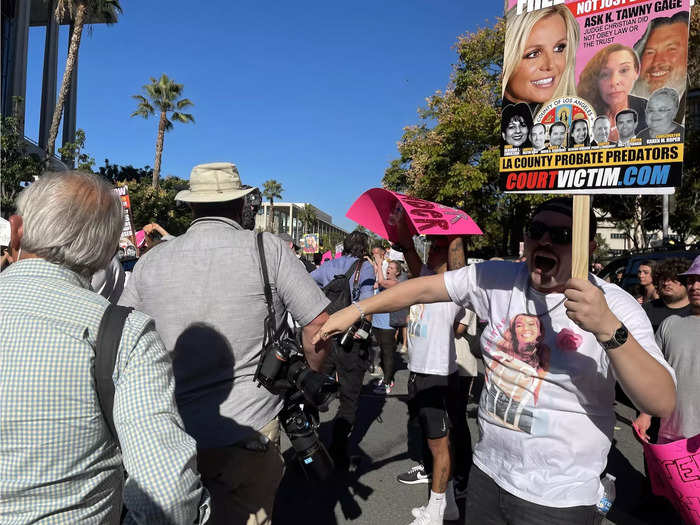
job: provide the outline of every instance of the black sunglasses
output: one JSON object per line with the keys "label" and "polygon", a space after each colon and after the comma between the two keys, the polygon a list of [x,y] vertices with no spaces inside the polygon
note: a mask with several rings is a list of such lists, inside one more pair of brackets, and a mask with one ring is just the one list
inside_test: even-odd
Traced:
{"label": "black sunglasses", "polygon": [[570,227],[554,226],[550,226],[538,221],[534,221],[530,223],[527,231],[528,237],[536,241],[541,239],[544,234],[548,232],[552,241],[554,244],[565,245],[570,244],[572,239],[572,231]]}

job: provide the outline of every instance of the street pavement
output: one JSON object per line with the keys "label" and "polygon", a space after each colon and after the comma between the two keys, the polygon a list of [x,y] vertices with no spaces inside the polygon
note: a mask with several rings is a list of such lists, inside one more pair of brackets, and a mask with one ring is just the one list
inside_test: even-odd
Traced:
{"label": "street pavement", "polygon": [[[335,474],[331,480],[321,483],[307,480],[293,457],[289,441],[283,437],[282,448],[288,466],[277,495],[273,519],[275,525],[317,524],[322,525],[348,524],[359,525],[407,525],[413,520],[409,509],[425,504],[429,496],[429,484],[405,485],[396,482],[396,475],[407,470],[415,464],[408,456],[406,444],[406,425],[407,421],[406,386],[408,374],[402,358],[398,362],[403,368],[396,373],[396,387],[390,396],[373,395],[370,382],[375,379],[366,373],[364,391],[361,398],[357,424],[351,438],[353,462],[349,472]],[[672,525],[682,523],[671,507],[664,502],[644,495],[644,464],[642,448],[635,438],[630,424],[636,414],[631,407],[618,403],[616,407],[617,419],[613,446],[610,453],[606,470],[616,476],[616,501],[602,524],[629,525]],[[332,418],[337,410],[337,401],[333,401],[328,412],[322,414],[320,435],[325,444],[329,442]],[[477,441],[476,404],[470,404],[468,410],[472,444]],[[461,520],[444,524],[464,524],[463,499],[460,503]],[[466,520],[467,525],[479,525],[478,515]]]}

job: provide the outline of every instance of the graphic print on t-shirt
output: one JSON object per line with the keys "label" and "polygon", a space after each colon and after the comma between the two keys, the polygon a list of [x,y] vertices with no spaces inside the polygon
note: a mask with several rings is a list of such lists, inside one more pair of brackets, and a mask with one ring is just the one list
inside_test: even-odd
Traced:
{"label": "graphic print on t-shirt", "polygon": [[428,338],[428,321],[431,315],[426,310],[424,304],[419,304],[411,307],[409,311],[408,328],[408,337],[419,337]]}
{"label": "graphic print on t-shirt", "polygon": [[[486,379],[486,398],[485,409],[487,413],[507,427],[531,434],[533,425],[533,410],[537,402],[542,379],[548,371],[551,351],[544,342],[544,329],[538,316],[524,313],[520,313],[508,322],[504,322],[493,330],[495,344],[488,348],[491,360],[487,360]],[[500,331],[504,336],[497,336]]]}

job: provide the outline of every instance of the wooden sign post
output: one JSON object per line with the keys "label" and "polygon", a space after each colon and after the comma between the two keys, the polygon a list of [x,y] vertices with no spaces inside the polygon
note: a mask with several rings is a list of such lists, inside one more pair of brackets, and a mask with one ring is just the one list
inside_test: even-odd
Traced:
{"label": "wooden sign post", "polygon": [[589,246],[590,210],[590,195],[573,195],[572,241],[572,278],[588,279]]}

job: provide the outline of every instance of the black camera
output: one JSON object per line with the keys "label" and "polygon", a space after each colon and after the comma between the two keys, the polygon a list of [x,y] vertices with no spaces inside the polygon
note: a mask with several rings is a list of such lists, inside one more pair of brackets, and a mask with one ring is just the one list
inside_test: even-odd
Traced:
{"label": "black camera", "polygon": [[366,341],[369,336],[371,328],[371,322],[363,318],[360,322],[352,325],[348,329],[342,336],[339,343],[342,348],[346,351],[350,351],[352,348],[355,341],[361,342],[362,341]]}
{"label": "black camera", "polygon": [[[241,225],[244,229],[251,230],[255,230],[255,219],[262,204],[262,195],[259,189],[255,187],[255,189],[243,197],[243,204]],[[246,185],[241,185],[244,190],[252,187],[247,185]]]}
{"label": "black camera", "polygon": [[311,370],[300,352],[296,341],[289,337],[282,337],[265,346],[255,374],[255,380],[273,394],[284,395],[284,404],[279,416],[282,427],[289,438],[304,472],[310,477],[323,481],[331,475],[334,467],[332,459],[318,437],[317,431],[319,423],[313,411],[304,409],[309,405],[317,407],[327,403],[333,393],[337,391],[339,385],[330,377]]}

